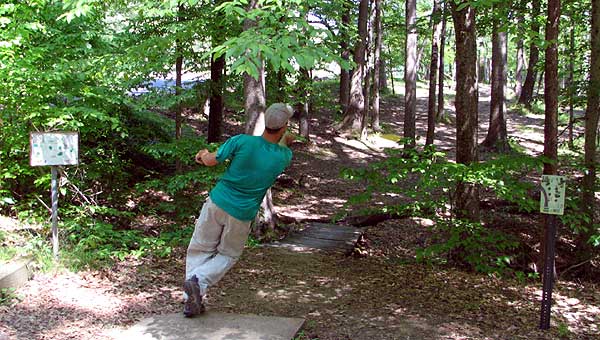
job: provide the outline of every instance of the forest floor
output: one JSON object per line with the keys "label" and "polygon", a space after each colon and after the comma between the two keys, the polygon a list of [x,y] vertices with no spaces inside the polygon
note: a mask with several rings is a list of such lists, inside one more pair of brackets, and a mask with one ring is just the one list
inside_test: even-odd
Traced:
{"label": "forest floor", "polygon": [[[210,311],[295,317],[307,319],[298,339],[593,339],[600,339],[600,290],[597,282],[576,282],[560,279],[555,286],[551,330],[539,331],[541,288],[540,280],[524,281],[467,272],[451,267],[424,264],[415,262],[416,248],[426,245],[431,238],[428,220],[409,218],[390,220],[363,229],[362,255],[319,252],[297,252],[269,247],[251,247],[246,249],[240,261],[209,293],[207,304]],[[113,268],[75,273],[42,273],[16,292],[13,304],[0,304],[0,339],[108,339],[103,332],[113,327],[125,327],[149,315],[182,311],[181,280],[184,274],[185,247],[175,250],[169,259],[130,259],[116,264]],[[294,161],[286,173],[293,185],[275,185],[274,198],[278,213],[289,220],[330,219],[339,212],[350,197],[364,190],[359,183],[344,180],[339,175],[341,168],[362,166],[385,157],[382,148],[397,146],[385,138],[373,136],[369,145],[335,134],[331,129],[332,115],[324,110],[313,117],[310,143],[294,145]],[[508,132],[533,154],[541,153],[543,142],[543,117],[508,114]],[[502,223],[514,227],[536,249],[539,230],[538,215],[509,215],[498,212],[493,215]],[[384,98],[381,118],[387,133],[402,135],[403,98],[399,95]],[[451,123],[438,125],[436,136],[439,148],[452,156],[455,131]],[[426,93],[419,93],[417,130],[423,141],[426,128]],[[489,105],[486,89],[482,87],[480,141],[485,135]],[[241,132],[233,123],[227,132],[231,134]]]}

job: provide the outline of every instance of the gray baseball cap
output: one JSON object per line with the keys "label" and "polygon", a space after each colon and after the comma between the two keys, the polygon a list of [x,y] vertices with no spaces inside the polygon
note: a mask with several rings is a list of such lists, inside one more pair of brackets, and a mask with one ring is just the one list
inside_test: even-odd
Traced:
{"label": "gray baseball cap", "polygon": [[291,106],[287,104],[281,103],[274,103],[266,110],[265,115],[265,127],[272,129],[278,129],[282,128],[293,114],[293,110]]}

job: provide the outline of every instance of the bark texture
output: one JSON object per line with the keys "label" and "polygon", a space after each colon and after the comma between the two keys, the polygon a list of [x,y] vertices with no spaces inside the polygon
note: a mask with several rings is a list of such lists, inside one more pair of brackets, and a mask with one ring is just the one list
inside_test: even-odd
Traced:
{"label": "bark texture", "polygon": [[[592,257],[592,253],[593,249],[588,241],[592,235],[598,234],[600,231],[594,228],[594,213],[598,210],[595,197],[597,174],[597,152],[598,124],[600,112],[600,0],[592,0],[591,29],[591,56],[590,79],[588,90],[588,98],[585,116],[585,130],[584,161],[586,169],[583,180],[583,195],[582,200],[585,213],[590,217],[590,221],[586,225],[587,229],[577,241],[579,252],[579,260],[583,261]],[[589,262],[585,266],[589,268]]]}
{"label": "bark texture", "polygon": [[222,133],[222,127],[224,107],[223,94],[223,81],[224,76],[223,74],[225,66],[225,57],[221,56],[215,59],[213,55],[211,59],[211,69],[210,92],[210,106],[208,124],[207,142],[211,143],[220,141]]}
{"label": "bark texture", "polygon": [[381,54],[383,31],[381,16],[381,0],[375,0],[375,19],[373,24],[375,37],[374,48],[373,99],[373,104],[372,127],[374,131],[381,131],[380,122],[380,89],[386,86],[382,80],[385,79],[385,71],[382,65]]}
{"label": "bark texture", "polygon": [[445,68],[444,60],[446,28],[447,4],[445,1],[442,12],[442,17],[441,21],[442,25],[440,36],[439,57],[438,91],[438,95],[436,115],[436,121],[441,121],[444,117],[444,79],[445,73],[444,66]]}
{"label": "bark texture", "polygon": [[541,0],[533,0],[532,4],[531,21],[532,19],[531,30],[534,34],[534,40],[530,42],[529,55],[529,59],[525,82],[524,82],[518,102],[523,105],[529,108],[531,107],[537,72],[536,67],[539,57],[539,49],[535,40],[540,33],[540,26],[536,18],[540,15],[541,5]]}
{"label": "bark texture", "polygon": [[436,101],[436,96],[437,74],[439,67],[439,59],[438,57],[439,43],[442,27],[441,16],[442,14],[441,7],[438,0],[434,0],[434,3],[432,11],[432,26],[433,30],[432,35],[431,58],[429,72],[429,86],[428,109],[428,125],[425,145],[430,145],[434,143],[436,118],[437,114]]}
{"label": "bark texture", "polygon": [[[350,94],[350,70],[341,68],[340,73],[340,81],[339,96],[340,104],[342,112],[346,112],[348,107],[349,100]],[[341,47],[341,57],[345,60],[349,60],[350,56],[350,52],[348,44],[349,37],[345,29],[342,29],[341,34],[340,49]],[[347,8],[344,10],[344,14],[342,16],[342,23],[344,27],[348,26],[350,22],[350,11],[347,4],[345,4]]]}
{"label": "bark texture", "polygon": [[416,136],[416,95],[417,63],[418,54],[417,47],[416,5],[416,0],[406,0],[406,31],[407,37],[405,43],[405,88],[405,101],[404,124],[404,137],[408,139],[405,147],[414,149]]}
{"label": "bark texture", "polygon": [[350,96],[348,106],[343,119],[338,129],[350,129],[351,131],[360,133],[365,102],[363,92],[363,85],[365,70],[365,49],[368,30],[369,8],[369,0],[361,0],[359,6],[358,28],[359,36],[355,46],[353,59],[356,65],[351,77],[350,92]]}
{"label": "bark texture", "polygon": [[506,49],[507,44],[506,33],[500,30],[500,24],[499,19],[495,19],[493,24],[492,43],[492,75],[490,113],[488,131],[486,137],[481,145],[499,152],[507,152],[509,149],[507,135],[505,112],[505,97],[506,67],[507,58]]}
{"label": "bark texture", "polygon": [[[455,102],[456,110],[456,162],[467,165],[478,161],[477,141],[478,111],[477,55],[475,9],[469,5],[460,10],[456,9],[462,4],[451,2],[452,13],[455,30],[456,52],[456,98]],[[457,186],[455,198],[456,215],[460,218],[465,218],[477,221],[479,214],[479,196],[478,189],[473,183],[461,182]]]}

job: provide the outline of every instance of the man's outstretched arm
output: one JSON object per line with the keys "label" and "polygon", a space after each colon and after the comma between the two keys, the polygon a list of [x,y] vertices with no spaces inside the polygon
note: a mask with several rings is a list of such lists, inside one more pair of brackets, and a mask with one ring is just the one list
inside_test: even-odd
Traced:
{"label": "man's outstretched arm", "polygon": [[195,157],[195,161],[200,164],[202,164],[209,167],[214,166],[218,164],[218,162],[216,159],[216,152],[210,152],[206,149],[202,149],[197,153]]}

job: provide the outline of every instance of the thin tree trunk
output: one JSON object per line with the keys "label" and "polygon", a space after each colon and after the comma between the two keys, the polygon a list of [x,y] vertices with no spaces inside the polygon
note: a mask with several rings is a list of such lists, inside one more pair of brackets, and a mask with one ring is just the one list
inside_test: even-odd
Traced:
{"label": "thin tree trunk", "polygon": [[385,92],[388,91],[388,82],[387,67],[387,63],[384,58],[383,60],[381,57],[381,51],[382,49],[380,47],[380,77],[379,86],[380,90]]}
{"label": "thin tree trunk", "polygon": [[310,113],[311,91],[310,92],[312,79],[308,70],[304,68],[300,68],[300,77],[302,96],[301,96],[304,100],[300,103],[299,128],[299,134],[306,139],[309,140],[310,136],[310,122],[309,117]]}
{"label": "thin tree trunk", "polygon": [[[588,216],[589,220],[585,225],[588,229],[581,234],[577,241],[578,256],[578,260],[582,261],[592,257],[593,250],[589,242],[591,236],[596,234],[600,231],[594,225],[594,215],[598,210],[595,197],[597,174],[597,162],[596,155],[597,149],[598,125],[600,113],[600,0],[592,0],[591,25],[591,37],[590,80],[588,90],[587,106],[585,116],[585,126],[584,159],[585,171],[583,179],[583,192],[582,196],[583,212]],[[588,270],[590,264],[587,264],[584,270]]]}
{"label": "thin tree trunk", "polygon": [[437,72],[439,67],[438,54],[439,43],[442,26],[441,21],[441,8],[438,0],[434,0],[432,12],[432,26],[433,30],[432,35],[431,58],[429,74],[429,86],[428,109],[428,126],[425,145],[429,145],[434,144],[436,116],[436,90]]}
{"label": "thin tree trunk", "polygon": [[[183,57],[183,53],[181,43],[178,38],[176,41],[176,62],[175,64],[176,72],[175,95],[178,101],[176,106],[175,113],[175,139],[177,140],[181,139],[182,131],[182,111],[183,109],[180,96],[182,91],[182,77]],[[183,9],[184,11],[183,5],[178,5],[177,21],[182,21]],[[182,171],[182,164],[180,160],[176,158],[175,165],[177,174]]]}
{"label": "thin tree trunk", "polygon": [[[394,77],[394,72],[393,67],[391,64],[389,67],[390,74],[390,78],[389,76],[391,82],[392,90],[392,95],[394,95],[396,94],[395,90]],[[391,51],[388,45],[388,55],[391,55]]]}
{"label": "thin tree trunk", "polygon": [[406,31],[407,37],[405,43],[405,101],[404,124],[404,137],[408,139],[404,148],[414,148],[416,144],[416,94],[417,58],[417,37],[416,14],[416,0],[406,0]]}
{"label": "thin tree trunk", "polygon": [[444,117],[444,78],[445,72],[444,67],[444,63],[446,27],[447,3],[445,0],[442,12],[442,26],[440,35],[439,58],[439,66],[438,95],[436,115],[436,122],[441,121]]}
{"label": "thin tree trunk", "polygon": [[[548,0],[548,16],[546,28],[545,38],[548,44],[545,50],[544,90],[545,110],[544,141],[544,156],[551,162],[545,162],[543,173],[546,175],[556,175],[558,171],[558,158],[557,154],[558,140],[558,98],[559,94],[558,73],[558,48],[557,43],[559,31],[560,7],[560,0]],[[542,255],[539,262],[539,268],[544,268],[546,243],[546,230],[541,236],[541,243]],[[544,227],[549,226],[546,222],[547,215],[544,215]]]}
{"label": "thin tree trunk", "polygon": [[[455,102],[456,110],[456,159],[457,163],[468,165],[472,163],[478,162],[477,139],[478,119],[477,47],[476,38],[476,12],[474,8],[468,5],[459,11],[458,7],[465,3],[451,3],[455,31],[456,51],[456,98]],[[479,195],[477,186],[473,183],[459,182],[456,189],[455,201],[456,217],[477,220],[479,216]]]}
{"label": "thin tree trunk", "polygon": [[[522,92],[523,80],[524,55],[524,43],[522,37],[518,36],[517,40],[516,53],[516,62],[515,83],[515,87],[514,89],[516,98],[519,98]],[[521,27],[524,19],[522,13],[518,19],[518,27]]]}
{"label": "thin tree trunk", "polygon": [[358,28],[359,36],[355,48],[353,57],[356,67],[352,74],[350,88],[350,97],[348,107],[343,120],[337,129],[344,129],[348,128],[352,130],[360,133],[365,102],[363,94],[363,85],[365,70],[365,48],[367,36],[367,27],[369,15],[369,0],[361,0],[359,7]]}
{"label": "thin tree trunk", "polygon": [[[574,94],[575,90],[574,86],[574,58],[570,58],[569,61],[568,91],[569,111],[569,122],[568,141],[568,145],[570,149],[574,149],[573,131],[574,119]],[[570,38],[569,47],[570,55],[574,56],[576,52],[575,51],[575,23],[573,19],[571,19]]]}
{"label": "thin tree trunk", "polygon": [[543,72],[540,73],[539,78],[537,82],[537,85],[535,93],[535,98],[539,97],[540,93],[542,87],[545,74],[544,70]]}
{"label": "thin tree trunk", "polygon": [[[506,77],[506,41],[506,32],[501,31],[499,19],[494,19],[492,38],[492,77],[490,111],[489,125],[487,135],[482,144],[482,146],[501,152],[507,152],[509,148],[508,145],[506,123],[504,111],[505,92],[504,92]],[[497,4],[494,8],[498,15],[504,10]]]}
{"label": "thin tree trunk", "polygon": [[533,92],[535,85],[537,71],[536,67],[539,57],[539,49],[535,41],[540,33],[540,26],[536,19],[540,15],[541,5],[541,0],[533,0],[532,4],[531,21],[532,19],[531,30],[534,34],[533,40],[530,44],[529,55],[529,59],[525,82],[524,82],[518,102],[526,107],[531,108],[533,96]]}
{"label": "thin tree trunk", "polygon": [[207,142],[212,143],[217,142],[220,140],[222,133],[222,125],[224,108],[223,93],[223,74],[225,66],[225,57],[221,56],[215,60],[214,55],[211,59],[211,69],[210,92],[210,106],[207,137]]}
{"label": "thin tree trunk", "polygon": [[380,120],[380,88],[385,88],[386,84],[382,84],[382,79],[385,79],[385,70],[382,66],[381,54],[383,30],[382,31],[381,8],[381,0],[375,0],[375,20],[374,24],[375,34],[374,59],[374,68],[373,91],[373,112],[372,127],[374,131],[381,131]]}
{"label": "thin tree trunk", "polygon": [[367,140],[368,124],[370,120],[370,113],[371,79],[372,73],[373,75],[371,64],[373,40],[374,40],[374,29],[373,24],[375,20],[375,9],[373,5],[369,10],[370,11],[369,20],[367,25],[368,29],[365,51],[365,72],[363,92],[365,103],[365,107],[363,111],[363,115],[361,122],[360,138],[363,142]]}
{"label": "thin tree trunk", "polygon": [[[350,70],[341,68],[340,73],[340,85],[339,92],[340,104],[342,112],[346,112],[348,108],[349,99],[350,95]],[[349,36],[348,35],[345,28],[340,33],[341,38],[340,42],[341,54],[342,59],[349,60],[350,55],[350,51],[348,45]],[[343,15],[342,16],[342,23],[344,27],[348,26],[350,22],[350,9],[347,3],[345,2],[345,6],[347,6]]]}

